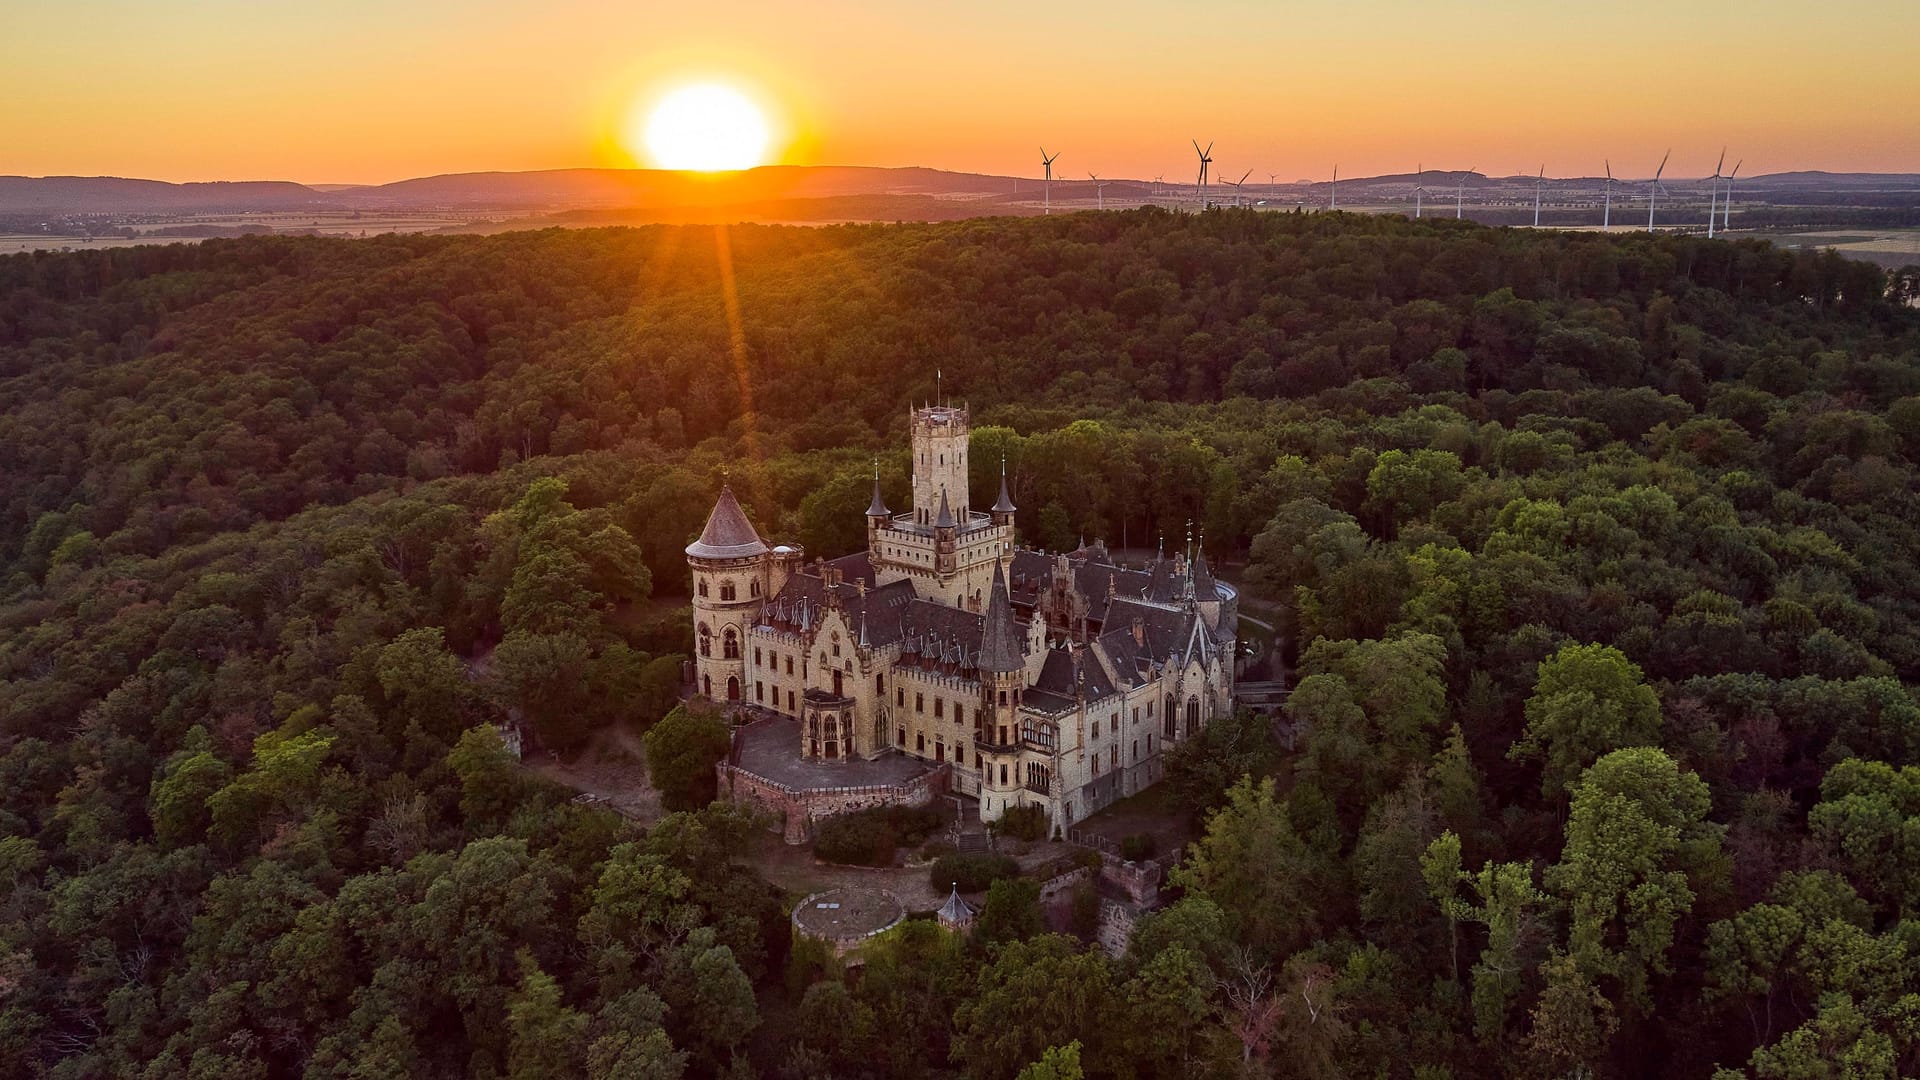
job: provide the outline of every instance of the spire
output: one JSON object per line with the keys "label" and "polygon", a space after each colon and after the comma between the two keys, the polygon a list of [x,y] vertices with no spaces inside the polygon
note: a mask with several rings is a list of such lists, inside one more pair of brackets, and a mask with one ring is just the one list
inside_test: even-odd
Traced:
{"label": "spire", "polygon": [[1001,480],[998,499],[991,508],[992,512],[998,514],[1010,514],[1015,512],[1016,508],[1010,498],[1007,483],[1005,457],[1003,453],[1001,461]]}
{"label": "spire", "polygon": [[699,539],[684,549],[689,557],[717,559],[749,558],[767,553],[768,549],[750,522],[727,484],[724,484]]}
{"label": "spire", "polygon": [[936,528],[954,528],[956,523],[951,511],[946,489],[943,487],[941,491],[941,498],[935,524]]}
{"label": "spire", "polygon": [[1005,579],[1000,561],[995,559],[995,573],[984,618],[978,666],[984,672],[1012,672],[1024,668],[1024,662],[1019,630],[1015,622]]}
{"label": "spire", "polygon": [[879,518],[884,519],[890,517],[890,512],[885,505],[882,497],[877,459],[874,460],[873,494],[867,513],[868,518]]}
{"label": "spire", "polygon": [[1218,598],[1218,590],[1204,555],[1204,533],[1202,531],[1191,577],[1193,590],[1197,598],[1204,600],[1214,600]]}
{"label": "spire", "polygon": [[963,929],[971,925],[975,914],[974,910],[958,895],[956,881],[952,886],[949,898],[936,913],[937,921],[942,925],[951,929]]}

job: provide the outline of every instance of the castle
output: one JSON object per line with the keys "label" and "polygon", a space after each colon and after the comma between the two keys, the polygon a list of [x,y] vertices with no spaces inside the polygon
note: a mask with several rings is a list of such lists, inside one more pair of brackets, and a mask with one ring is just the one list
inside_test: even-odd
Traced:
{"label": "castle", "polygon": [[1035,804],[1062,828],[1161,779],[1164,754],[1232,705],[1238,597],[1232,587],[1213,578],[1203,555],[1159,557],[1143,570],[1119,566],[1098,543],[1063,555],[1018,548],[1003,462],[999,498],[983,512],[970,504],[968,473],[969,413],[964,407],[934,405],[911,411],[912,508],[896,513],[884,505],[876,473],[864,551],[809,563],[798,546],[766,544],[724,486],[698,540],[685,549],[692,574],[696,691],[713,701],[798,722],[793,755],[814,763],[855,763],[897,754],[950,768],[949,790],[977,800],[980,819],[992,821],[1012,807]]}

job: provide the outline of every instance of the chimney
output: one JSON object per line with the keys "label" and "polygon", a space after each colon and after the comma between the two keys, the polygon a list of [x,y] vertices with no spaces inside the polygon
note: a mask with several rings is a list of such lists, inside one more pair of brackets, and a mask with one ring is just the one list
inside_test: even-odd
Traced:
{"label": "chimney", "polygon": [[1139,614],[1135,614],[1132,620],[1132,632],[1134,641],[1137,647],[1144,647],[1144,620]]}

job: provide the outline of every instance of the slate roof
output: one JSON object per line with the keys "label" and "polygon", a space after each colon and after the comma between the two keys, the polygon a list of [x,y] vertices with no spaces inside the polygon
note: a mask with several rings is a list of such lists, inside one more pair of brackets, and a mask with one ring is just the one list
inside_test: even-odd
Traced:
{"label": "slate roof", "polygon": [[1011,672],[1024,668],[1024,653],[1020,634],[1014,618],[1006,581],[1001,564],[996,560],[995,571],[988,603],[983,620],[983,636],[981,644],[980,666],[984,670],[994,672]]}
{"label": "slate roof", "polygon": [[686,555],[697,558],[728,559],[745,558],[764,554],[769,550],[748,519],[729,487],[724,484],[698,541],[685,548]]}
{"label": "slate roof", "polygon": [[1002,462],[1000,487],[997,500],[990,510],[995,513],[1013,513],[1017,509],[1010,498],[1006,478],[1005,461],[1003,456]]}
{"label": "slate roof", "polygon": [[1072,648],[1056,648],[1049,650],[1038,677],[1023,697],[1025,704],[1036,704],[1035,696],[1040,695],[1039,707],[1047,708],[1049,702],[1058,702],[1062,707],[1071,705],[1083,696],[1086,701],[1095,701],[1113,694],[1116,689],[1101,666],[1092,655],[1082,654],[1076,662]]}

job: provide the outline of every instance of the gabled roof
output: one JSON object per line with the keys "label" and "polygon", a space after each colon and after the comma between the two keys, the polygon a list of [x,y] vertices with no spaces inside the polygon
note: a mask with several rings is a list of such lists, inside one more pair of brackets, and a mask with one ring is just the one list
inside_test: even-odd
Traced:
{"label": "gabled roof", "polygon": [[685,554],[695,558],[724,559],[746,558],[764,554],[769,550],[756,531],[728,486],[724,484],[699,539],[685,548]]}

